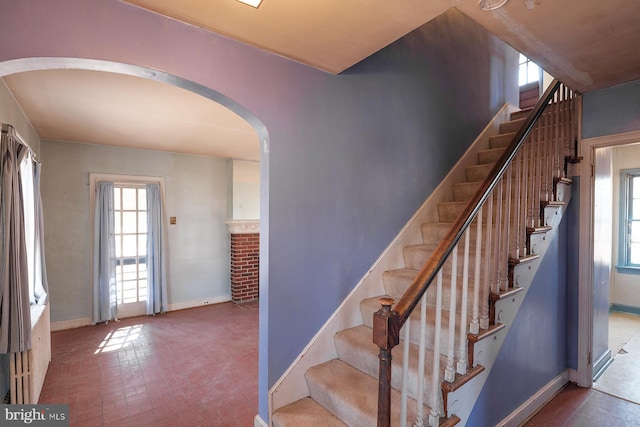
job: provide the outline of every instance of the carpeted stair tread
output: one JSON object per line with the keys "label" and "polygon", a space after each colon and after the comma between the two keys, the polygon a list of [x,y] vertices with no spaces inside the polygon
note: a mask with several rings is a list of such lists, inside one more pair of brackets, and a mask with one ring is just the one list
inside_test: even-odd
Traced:
{"label": "carpeted stair tread", "polygon": [[526,117],[522,117],[520,118],[512,119],[512,120],[501,123],[499,129],[500,129],[500,133],[507,133],[516,132],[521,128],[524,123],[526,119]]}
{"label": "carpeted stair tread", "polygon": [[[378,374],[379,364],[378,354],[380,349],[372,341],[373,329],[363,326],[357,326],[336,333],[336,347],[339,359],[375,378]],[[409,350],[409,378],[407,386],[408,395],[415,399],[417,395],[417,388],[419,347],[411,342]],[[393,348],[392,371],[398,373],[402,372],[402,363],[404,351],[404,342],[402,339],[399,345]],[[433,351],[425,350],[425,361],[424,384],[431,384],[433,372]],[[392,375],[392,387],[400,391],[402,375]],[[443,375],[446,364],[446,356],[440,356],[440,366]]]}
{"label": "carpeted stair tread", "polygon": [[502,147],[498,148],[492,148],[484,150],[480,150],[478,153],[478,164],[489,164],[496,163],[505,152],[505,148]]}
{"label": "carpeted stair tread", "polygon": [[466,181],[473,182],[484,181],[491,171],[495,164],[477,164],[475,165],[467,166],[465,169],[465,173]]}
{"label": "carpeted stair tread", "polygon": [[301,399],[275,411],[272,418],[274,427],[349,427],[345,424],[319,404],[309,397]]}
{"label": "carpeted stair tread", "polygon": [[473,182],[463,182],[457,183],[453,185],[453,193],[454,201],[467,201],[471,199],[475,194],[481,186],[482,182],[478,181]]}
{"label": "carpeted stair tread", "polygon": [[[378,379],[368,375],[338,359],[333,359],[327,362],[309,368],[305,374],[311,397],[346,424],[352,426],[375,426],[377,422],[377,401]],[[400,393],[396,390],[392,390],[391,425],[400,425]],[[416,408],[416,401],[408,398],[408,420],[415,420]],[[425,406],[425,412],[429,413],[430,409]]]}
{"label": "carpeted stair tread", "polygon": [[512,141],[516,133],[517,132],[512,132],[508,133],[503,133],[490,137],[489,140],[490,148],[504,148],[508,146]]}
{"label": "carpeted stair tread", "polygon": [[[373,322],[373,314],[380,309],[379,298],[383,297],[394,298],[390,296],[386,295],[377,297],[367,298],[361,301],[360,306],[364,326],[372,328]],[[435,331],[435,308],[427,303],[426,318],[427,327],[425,337],[426,348],[433,351]],[[442,329],[440,343],[440,353],[446,355],[448,342],[449,316],[448,306],[443,305],[441,323]],[[420,339],[419,326],[412,326],[410,329],[410,343],[418,344]],[[412,325],[420,325],[420,304],[416,309],[411,313],[410,317]],[[436,286],[434,282],[427,292],[432,292],[436,293]],[[459,315],[456,315],[456,322],[459,322]],[[401,337],[404,337],[404,331],[401,331]],[[443,298],[445,292],[443,289]],[[429,295],[426,296],[429,300]],[[469,317],[467,324],[470,320]]]}

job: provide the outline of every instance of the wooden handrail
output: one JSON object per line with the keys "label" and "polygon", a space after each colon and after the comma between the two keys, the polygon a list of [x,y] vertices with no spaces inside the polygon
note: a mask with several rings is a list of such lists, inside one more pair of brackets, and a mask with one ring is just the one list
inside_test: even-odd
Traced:
{"label": "wooden handrail", "polygon": [[431,256],[427,261],[394,308],[390,310],[392,300],[385,299],[382,309],[374,313],[373,330],[373,341],[380,349],[380,364],[378,414],[378,427],[386,427],[390,425],[390,395],[380,395],[390,393],[390,385],[382,382],[390,381],[391,359],[391,349],[399,343],[400,330],[418,304],[449,256],[472,222],[482,206],[489,197],[496,186],[524,143],[538,120],[560,86],[560,82],[556,78],[547,89],[514,137],[511,143],[497,162],[443,239],[439,243]]}

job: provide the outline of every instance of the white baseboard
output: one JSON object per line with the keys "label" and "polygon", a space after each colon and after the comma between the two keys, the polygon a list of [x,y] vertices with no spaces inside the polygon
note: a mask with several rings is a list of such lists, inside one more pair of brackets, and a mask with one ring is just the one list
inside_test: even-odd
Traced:
{"label": "white baseboard", "polygon": [[[170,304],[168,306],[168,311],[174,311],[198,307],[231,301],[231,295],[214,297],[178,303]],[[51,332],[77,328],[91,325],[92,321],[90,317],[84,317],[86,318],[81,318],[55,322],[51,322]],[[202,303],[206,300],[207,304]]]}
{"label": "white baseboard", "polygon": [[550,400],[569,382],[570,376],[570,371],[568,368],[548,383],[507,417],[500,422],[497,426],[504,427],[519,426],[535,413]]}
{"label": "white baseboard", "polygon": [[51,331],[58,331],[77,328],[87,326],[92,324],[91,318],[85,317],[86,318],[81,318],[68,320],[64,321],[54,322],[51,323]]}
{"label": "white baseboard", "polygon": [[[220,303],[227,302],[231,301],[231,295],[227,295],[223,296],[206,298],[178,303],[170,304],[168,306],[168,311],[173,311],[204,306],[204,305],[208,305]],[[207,300],[207,304],[203,303]]]}
{"label": "white baseboard", "polygon": [[258,415],[256,415],[254,419],[254,427],[268,427],[268,424],[264,422],[260,416]]}

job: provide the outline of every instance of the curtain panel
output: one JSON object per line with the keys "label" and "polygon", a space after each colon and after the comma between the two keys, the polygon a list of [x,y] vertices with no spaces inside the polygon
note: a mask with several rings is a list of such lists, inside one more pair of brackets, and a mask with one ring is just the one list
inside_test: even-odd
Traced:
{"label": "curtain panel", "polygon": [[21,163],[30,150],[19,142],[12,127],[7,130],[3,129],[1,138],[0,151],[1,158],[0,165],[1,194],[0,203],[0,229],[2,246],[0,250],[0,275],[1,279],[0,300],[0,353],[21,352],[31,348],[31,327],[29,293],[29,284],[26,243],[24,234],[25,230],[20,169]]}
{"label": "curtain panel", "polygon": [[164,209],[162,195],[159,183],[151,183],[146,185],[147,203],[148,212],[147,217],[147,272],[148,276],[147,283],[147,291],[146,314],[151,315],[158,313],[167,311],[167,295],[166,274],[165,251],[164,218]]}
{"label": "curtain panel", "polygon": [[102,181],[97,183],[95,204],[94,227],[94,249],[93,272],[93,322],[98,323],[117,319],[117,298],[116,275],[114,209],[114,183]]}
{"label": "curtain panel", "polygon": [[33,169],[34,193],[34,224],[35,228],[34,239],[35,237],[34,259],[35,263],[34,268],[35,285],[34,292],[35,303],[39,305],[43,305],[47,303],[48,289],[48,283],[45,256],[44,227],[44,217],[40,187],[41,177],[41,163],[33,162]]}

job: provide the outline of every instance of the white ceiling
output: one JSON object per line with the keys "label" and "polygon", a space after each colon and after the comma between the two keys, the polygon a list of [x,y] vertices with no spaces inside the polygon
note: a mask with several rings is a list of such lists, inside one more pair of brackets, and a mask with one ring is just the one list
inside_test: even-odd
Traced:
{"label": "white ceiling", "polygon": [[[574,89],[585,92],[640,79],[640,0],[509,0],[505,6],[493,12],[480,11],[477,0],[264,0],[258,9],[230,0],[123,0],[134,5],[238,40],[332,73],[341,72],[442,13],[450,7],[455,7],[542,66],[547,71]],[[104,72],[71,70],[28,71],[3,78],[41,138],[138,147],[238,159],[259,160],[258,138],[252,127],[238,116],[212,101],[188,91],[146,79]],[[100,101],[86,103],[87,98]]]}

